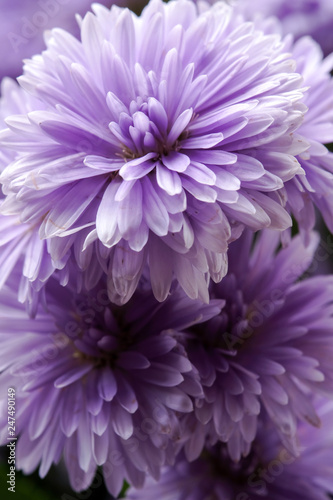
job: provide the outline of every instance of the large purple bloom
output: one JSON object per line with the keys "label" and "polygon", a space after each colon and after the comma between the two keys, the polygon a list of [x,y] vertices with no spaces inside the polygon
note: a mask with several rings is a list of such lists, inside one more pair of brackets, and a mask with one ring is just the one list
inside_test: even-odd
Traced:
{"label": "large purple bloom", "polygon": [[[182,414],[193,411],[192,398],[202,395],[198,374],[189,361],[183,347],[173,336],[172,332],[215,315],[222,308],[218,300],[206,305],[190,300],[178,289],[161,305],[154,298],[149,288],[143,285],[127,306],[119,307],[110,304],[105,286],[102,282],[89,294],[76,294],[70,286],[63,289],[52,277],[44,289],[47,308],[39,306],[35,319],[30,319],[22,305],[17,302],[15,285],[17,276],[13,276],[0,292],[1,312],[0,317],[1,369],[2,404],[6,404],[6,387],[14,387],[16,391],[18,444],[17,449],[17,467],[30,474],[40,463],[40,476],[44,477],[51,465],[64,455],[72,486],[76,490],[86,489],[93,479],[97,465],[103,466],[105,481],[110,492],[117,496],[125,479],[137,487],[142,485],[147,473],[158,479],[161,465],[173,463],[181,431],[178,418]],[[7,412],[1,412],[1,443],[7,444],[6,424]]]}
{"label": "large purple bloom", "polygon": [[331,397],[333,393],[333,371],[331,362],[333,354],[333,278],[329,276],[314,277],[296,282],[310,265],[318,239],[313,235],[308,246],[304,248],[300,236],[295,237],[289,246],[275,254],[279,239],[278,233],[267,230],[259,235],[251,252],[252,237],[250,233],[244,233],[241,238],[230,246],[229,273],[220,284],[213,285],[210,296],[226,301],[221,313],[207,322],[192,328],[186,335],[179,334],[184,340],[189,359],[199,371],[205,396],[196,402],[195,413],[199,422],[195,422],[192,415],[183,420],[189,439],[185,446],[186,457],[191,460],[199,456],[206,440],[214,443],[219,439],[226,443],[231,457],[236,461],[249,453],[252,441],[256,437],[259,416],[265,411],[274,423],[284,444],[293,453],[297,453],[296,427],[298,418],[318,427],[319,420],[311,399],[312,394],[321,393]]}
{"label": "large purple bloom", "polygon": [[272,500],[328,500],[328,494],[333,492],[333,402],[319,399],[315,404],[322,423],[322,429],[311,428],[305,424],[298,425],[299,446],[300,454],[296,459],[285,448],[281,448],[276,431],[269,425],[262,425],[260,432],[249,456],[236,463],[229,458],[224,445],[207,448],[201,458],[191,464],[180,457],[174,468],[165,468],[159,484],[149,479],[142,491],[130,490],[127,499],[132,500],[194,500],[212,499],[221,500],[258,500],[265,498]]}
{"label": "large purple bloom", "polygon": [[277,191],[301,169],[294,156],[309,147],[294,133],[303,118],[301,78],[294,70],[295,64],[285,52],[278,36],[265,36],[251,24],[239,23],[231,8],[221,2],[199,14],[194,3],[183,0],[166,4],[157,0],[151,2],[139,18],[127,10],[94,6],[95,15],[88,13],[81,24],[81,42],[62,30],[54,30],[48,41],[48,49],[27,63],[20,84],[44,104],[33,113],[7,118],[8,129],[1,132],[1,147],[15,150],[16,156],[1,175],[6,198],[1,211],[7,214],[20,214],[21,221],[38,225],[40,238],[48,240],[49,253],[55,262],[59,262],[70,248],[80,266],[83,254],[89,252],[84,265],[89,269],[90,251],[109,278],[108,286],[110,299],[119,304],[125,303],[133,294],[145,264],[149,262],[152,287],[157,300],[165,300],[174,276],[190,297],[208,300],[207,275],[218,282],[227,272],[226,256],[228,241],[237,237],[245,225],[255,230],[268,226],[282,230],[292,223]]}

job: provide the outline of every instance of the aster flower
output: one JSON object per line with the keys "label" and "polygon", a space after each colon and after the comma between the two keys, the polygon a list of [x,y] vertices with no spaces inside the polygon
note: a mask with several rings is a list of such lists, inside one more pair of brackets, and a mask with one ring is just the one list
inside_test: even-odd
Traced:
{"label": "aster flower", "polygon": [[323,217],[328,228],[333,232],[333,154],[323,145],[333,142],[333,82],[330,73],[333,68],[333,54],[323,60],[321,51],[318,45],[309,38],[302,38],[290,49],[297,63],[297,70],[304,76],[304,84],[310,88],[305,94],[304,102],[309,109],[305,116],[304,122],[299,129],[299,133],[309,142],[310,146],[308,151],[297,156],[306,176],[297,176],[285,184],[285,190],[288,206],[297,219],[300,229],[308,231],[315,226],[315,205]]}
{"label": "aster flower", "polygon": [[[285,184],[284,188],[280,191],[280,195],[287,200],[286,207],[295,217],[301,231],[306,237],[306,233],[315,226],[315,213],[314,206],[318,209],[329,229],[333,232],[333,203],[332,199],[333,185],[333,156],[324,145],[333,142],[333,82],[331,76],[331,71],[333,67],[333,54],[323,59],[323,54],[318,44],[309,37],[303,37],[295,43],[290,35],[284,39],[285,49],[291,52],[296,62],[296,69],[302,76],[304,80],[304,85],[308,88],[304,95],[303,102],[308,108],[303,121],[297,132],[310,144],[310,148],[305,152],[297,156],[305,175],[297,175]],[[283,33],[283,25],[275,18],[256,18],[252,12],[246,12],[245,19],[255,19],[255,23],[258,29],[262,29],[266,34]],[[243,2],[237,3],[237,12],[242,12]]]}
{"label": "aster flower", "polygon": [[236,464],[229,458],[224,445],[220,444],[206,450],[197,462],[189,463],[181,456],[173,468],[168,467],[164,469],[161,479],[158,484],[149,478],[141,492],[131,488],[127,496],[128,500],[154,500],[158,497],[162,500],[201,500],[205,499],[228,500],[259,500],[266,497],[272,500],[328,500],[329,493],[333,493],[333,429],[332,424],[333,402],[325,400],[320,400],[315,403],[322,422],[322,429],[315,429],[301,423],[298,428],[300,454],[298,458],[293,457],[286,449],[281,448],[277,434],[271,426],[263,425],[249,457]]}
{"label": "aster flower", "polygon": [[[62,30],[53,30],[46,51],[27,62],[20,83],[28,92],[42,101],[43,106],[28,114],[7,118],[8,128],[1,133],[1,148],[15,150],[16,156],[4,171],[1,178],[6,198],[1,208],[5,215],[20,215],[22,222],[37,224],[41,240],[47,239],[49,252],[54,261],[60,261],[70,248],[80,266],[82,255],[91,247],[90,253],[108,275],[109,298],[119,304],[126,303],[134,292],[145,265],[149,261],[152,287],[156,298],[162,302],[167,296],[174,277],[190,297],[208,301],[207,276],[219,282],[227,271],[226,254],[229,239],[237,238],[245,225],[255,230],[268,226],[281,230],[292,224],[277,191],[301,169],[294,156],[309,147],[294,132],[301,123],[304,107],[299,101],[302,96],[300,76],[294,72],[294,63],[285,52],[278,36],[265,36],[250,23],[239,25],[231,7],[221,3],[199,13],[194,3],[183,0],[166,4],[157,0],[150,3],[139,18],[127,10],[94,6],[94,14],[88,13],[81,23],[81,42]],[[258,152],[262,152],[263,162],[257,159]],[[90,256],[84,263],[89,270]],[[87,278],[86,287],[93,286]]]}
{"label": "aster flower", "polygon": [[[35,320],[31,319],[16,298],[17,277],[14,272],[0,293],[1,310],[0,319],[0,372],[1,388],[15,387],[17,404],[16,418],[18,435],[16,466],[28,475],[39,465],[40,476],[44,477],[52,464],[64,456],[72,487],[77,491],[85,489],[90,485],[98,465],[102,466],[107,487],[114,496],[119,495],[124,479],[136,486],[141,486],[147,473],[158,479],[161,465],[173,462],[181,435],[178,415],[193,411],[192,398],[202,395],[198,374],[189,361],[183,347],[172,335],[173,330],[181,330],[194,323],[207,320],[221,309],[221,301],[212,301],[209,306],[190,300],[178,289],[162,304],[156,302],[149,287],[143,283],[128,305],[121,307],[110,304],[104,282],[100,284],[88,294],[76,294],[70,286],[63,289],[55,279],[51,278],[44,289],[46,308],[39,304]],[[6,426],[3,421],[1,442],[7,444]],[[8,414],[1,412],[2,420]]]}
{"label": "aster flower", "polygon": [[[59,280],[65,286],[70,279],[77,284],[79,290],[85,285],[85,279],[89,281],[90,288],[94,287],[103,273],[102,269],[94,260],[87,270],[92,248],[82,254],[76,250],[78,240],[74,245],[74,251],[81,266],[78,266],[72,254],[67,250],[68,240],[57,237],[53,239],[53,248],[57,250],[55,260],[51,257],[48,246],[49,240],[42,240],[39,236],[39,225],[34,223],[21,223],[18,215],[8,216],[0,214],[0,289],[7,280],[14,268],[22,270],[18,292],[18,297],[21,302],[25,302],[29,308],[31,314],[34,316],[39,299],[40,292],[50,276],[56,273]],[[27,93],[13,80],[9,78],[4,78],[1,83],[0,116],[0,129],[5,127],[4,117],[14,114],[28,113],[34,108],[42,105],[40,101]],[[0,150],[0,172],[15,159],[15,152],[10,150]],[[2,194],[0,204],[4,201]],[[21,99],[24,92],[25,98]],[[86,271],[84,276],[82,270]]]}
{"label": "aster flower", "polygon": [[196,402],[195,412],[198,422],[191,415],[184,418],[183,424],[189,438],[185,445],[187,459],[192,460],[199,456],[206,441],[213,443],[220,440],[226,443],[231,458],[236,461],[248,454],[257,432],[259,416],[265,411],[276,427],[283,443],[293,453],[297,454],[296,427],[299,419],[318,427],[320,422],[312,403],[312,394],[321,393],[331,398],[333,391],[333,373],[331,361],[333,354],[333,304],[332,300],[333,276],[319,276],[296,282],[310,264],[319,239],[313,234],[308,246],[304,247],[300,236],[295,237],[289,246],[274,254],[279,241],[279,233],[266,230],[259,235],[251,253],[252,235],[248,232],[230,246],[230,265],[228,274],[221,283],[212,286],[211,296],[226,301],[220,314],[206,322],[191,328],[186,334],[178,333],[183,340],[189,359],[199,372],[205,396]]}
{"label": "aster flower", "polygon": [[235,0],[233,3],[239,7],[245,14],[247,18],[251,18],[255,15],[262,17],[276,16],[281,22],[284,34],[292,33],[296,39],[306,35],[310,35],[321,45],[322,49],[326,55],[333,51],[333,3],[329,0],[296,0],[291,3],[286,0]]}
{"label": "aster flower", "polygon": [[[50,276],[57,270],[62,277],[62,281],[65,285],[68,280],[67,276],[69,272],[67,265],[70,255],[68,251],[59,261],[54,261],[48,252],[46,240],[41,240],[38,233],[39,227],[35,224],[21,223],[18,216],[5,216],[0,213],[0,264],[1,268],[0,289],[7,280],[14,268],[22,270],[18,295],[20,301],[27,303],[33,315],[38,301],[38,293]],[[35,98],[27,94],[24,99],[20,98],[23,91],[14,80],[5,77],[1,83],[0,116],[0,129],[5,127],[4,117],[11,114],[27,113],[41,103]],[[0,172],[10,163],[15,159],[15,152],[3,149],[0,153]],[[75,269],[79,274],[79,269]]]}

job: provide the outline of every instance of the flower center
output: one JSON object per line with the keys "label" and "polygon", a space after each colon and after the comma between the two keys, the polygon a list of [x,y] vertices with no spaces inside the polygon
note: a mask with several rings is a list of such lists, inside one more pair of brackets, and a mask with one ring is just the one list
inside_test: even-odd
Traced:
{"label": "flower center", "polygon": [[[227,479],[231,483],[245,489],[249,487],[249,479],[252,475],[256,475],[257,471],[261,470],[261,464],[255,451],[253,449],[248,456],[241,459],[240,462],[235,462],[231,460],[226,445],[224,444],[218,444],[211,450],[204,450],[202,456],[209,464],[211,474],[218,479]],[[253,492],[257,493],[255,486]]]}
{"label": "flower center", "polygon": [[74,349],[73,357],[81,359],[89,360],[97,366],[114,366],[120,353],[127,350],[131,345],[133,341],[129,329],[124,320],[124,313],[114,310],[109,306],[100,305],[92,295],[86,298],[76,303],[70,314],[71,320],[64,325],[62,329],[71,341]]}
{"label": "flower center", "polygon": [[152,153],[156,152],[156,160],[172,151],[178,151],[180,148],[180,142],[188,137],[188,132],[186,128],[193,117],[193,113],[192,109],[187,110],[180,115],[173,123],[169,119],[161,103],[155,97],[150,97],[145,100],[140,96],[130,103],[128,110],[124,108],[120,114],[117,122],[113,121],[108,125],[111,131],[121,143],[121,150],[118,154],[126,161],[132,160],[143,156],[148,153]]}

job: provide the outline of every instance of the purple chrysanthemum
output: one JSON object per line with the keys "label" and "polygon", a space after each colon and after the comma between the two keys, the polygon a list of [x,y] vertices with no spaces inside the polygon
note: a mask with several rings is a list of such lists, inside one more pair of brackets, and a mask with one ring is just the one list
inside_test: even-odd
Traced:
{"label": "purple chrysanthemum", "polygon": [[198,422],[191,416],[185,418],[184,423],[189,439],[185,446],[186,457],[190,460],[198,457],[206,441],[215,442],[219,439],[226,443],[231,457],[237,461],[242,455],[246,456],[256,435],[259,415],[265,410],[279,431],[282,441],[293,453],[297,453],[296,438],[297,419],[301,419],[315,426],[319,425],[319,420],[311,401],[311,394],[320,393],[331,396],[333,392],[333,371],[331,362],[333,354],[333,278],[329,276],[312,277],[297,283],[298,278],[304,273],[310,264],[318,241],[314,234],[307,248],[303,246],[300,236],[295,237],[288,247],[274,254],[280,238],[278,233],[267,230],[259,235],[251,253],[252,235],[248,232],[230,246],[229,272],[222,282],[212,286],[211,296],[226,301],[225,305],[220,314],[205,323],[192,328],[186,335],[181,334],[189,358],[200,374],[205,397],[197,401],[195,412]]}
{"label": "purple chrysanthemum", "polygon": [[[222,2],[199,13],[194,3],[183,0],[166,4],[157,0],[150,3],[139,18],[127,10],[94,6],[95,15],[87,14],[81,25],[81,42],[64,31],[54,30],[48,41],[48,49],[27,63],[20,83],[30,93],[42,101],[43,106],[28,114],[7,118],[8,129],[1,132],[1,147],[14,150],[16,155],[1,176],[6,197],[2,209],[3,213],[20,215],[21,221],[37,225],[41,240],[47,239],[51,258],[58,263],[70,249],[81,267],[83,258],[88,274],[92,254],[101,271],[108,273],[108,286],[110,299],[119,304],[125,303],[134,292],[145,264],[149,262],[152,287],[156,298],[161,301],[167,297],[173,277],[177,279],[189,297],[208,300],[207,276],[219,282],[227,271],[226,256],[228,241],[237,237],[245,225],[255,230],[268,226],[282,230],[291,224],[278,190],[301,170],[294,156],[309,147],[294,133],[303,118],[301,78],[294,70],[295,65],[276,35],[265,35],[250,23],[238,23],[230,7]],[[92,286],[88,277],[85,281],[88,288]]]}
{"label": "purple chrysanthemum", "polygon": [[290,49],[297,64],[297,69],[303,76],[305,85],[309,88],[304,97],[304,102],[309,109],[298,132],[311,144],[309,150],[297,157],[306,175],[296,177],[285,184],[285,191],[287,199],[287,205],[298,221],[300,229],[310,230],[315,226],[315,217],[314,206],[316,206],[331,231],[333,231],[333,154],[323,145],[333,142],[333,82],[330,73],[333,68],[333,54],[323,60],[320,48],[309,38],[302,38],[294,45],[290,44]]}
{"label": "purple chrysanthemum", "polygon": [[256,441],[253,446],[250,456],[236,463],[229,458],[224,445],[219,444],[214,447],[206,449],[201,458],[191,464],[181,457],[173,468],[166,467],[158,484],[149,479],[142,491],[130,490],[126,498],[130,500],[192,500],[257,500],[264,498],[271,500],[328,500],[329,493],[333,493],[333,428],[332,424],[333,410],[333,402],[325,400],[316,401],[316,407],[322,422],[322,429],[315,429],[303,424],[298,425],[299,446],[300,454],[296,459],[286,449],[282,448],[275,430],[269,425],[262,425]]}
{"label": "purple chrysanthemum", "polygon": [[[309,108],[297,132],[311,145],[307,151],[296,156],[305,173],[296,176],[286,183],[280,194],[286,201],[286,209],[296,217],[300,230],[307,232],[315,226],[315,214],[314,207],[316,206],[323,217],[329,229],[333,232],[333,155],[324,145],[333,142],[333,81],[331,75],[331,71],[333,67],[333,54],[324,59],[320,47],[309,37],[303,37],[294,44],[291,36],[284,39],[285,51],[290,51],[296,62],[296,70],[302,75],[304,84],[307,89],[304,95],[303,102]],[[255,21],[256,27],[267,34],[282,33],[282,24],[275,18],[260,18]],[[247,19],[253,19],[253,13]],[[241,11],[242,2],[238,6]]]}
{"label": "purple chrysanthemum", "polygon": [[[149,288],[142,285],[127,306],[119,307],[109,303],[105,286],[101,283],[88,294],[76,294],[69,285],[64,290],[53,277],[44,288],[46,307],[39,305],[35,319],[30,319],[22,305],[17,302],[15,286],[17,276],[13,276],[1,291],[0,336],[1,347],[0,364],[1,388],[14,387],[16,391],[18,444],[16,466],[29,474],[40,464],[39,474],[44,477],[52,464],[64,456],[72,486],[76,490],[83,490],[89,486],[99,465],[103,466],[105,481],[110,492],[117,496],[125,479],[135,486],[141,486],[147,473],[158,479],[161,465],[173,462],[180,435],[179,415],[193,411],[192,399],[203,394],[198,375],[189,361],[183,347],[173,336],[172,332],[215,315],[222,308],[219,300],[206,305],[190,300],[178,289],[163,305],[156,302]],[[1,444],[7,443],[6,426],[2,424]],[[1,412],[2,420],[8,414]]]}
{"label": "purple chrysanthemum", "polygon": [[307,35],[311,35],[321,46],[326,55],[333,51],[333,3],[329,0],[294,0],[292,3],[287,0],[234,0],[234,4],[244,12],[247,18],[252,18],[256,15],[267,17],[272,16],[276,16],[281,22],[284,34],[292,33],[297,38]]}
{"label": "purple chrysanthemum", "polygon": [[[21,223],[18,215],[6,216],[0,214],[0,265],[1,269],[0,282],[0,289],[7,280],[13,270],[22,269],[18,294],[20,301],[29,304],[30,310],[33,312],[38,302],[38,293],[48,278],[57,270],[62,272],[62,283],[66,284],[68,280],[69,268],[67,264],[70,257],[69,252],[57,261],[52,260],[47,248],[47,241],[40,239],[37,225],[32,223]],[[21,96],[23,91],[15,81],[5,77],[1,83],[0,116],[0,129],[5,128],[5,116],[29,112],[40,103],[37,99],[27,94],[23,100]],[[8,150],[0,150],[0,172],[15,159],[15,152]]]}

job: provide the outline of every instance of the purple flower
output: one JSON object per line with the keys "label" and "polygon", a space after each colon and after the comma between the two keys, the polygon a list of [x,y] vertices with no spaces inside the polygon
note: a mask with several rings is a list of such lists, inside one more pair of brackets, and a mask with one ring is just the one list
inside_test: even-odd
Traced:
{"label": "purple flower", "polygon": [[127,496],[128,500],[154,500],[158,498],[162,500],[200,500],[204,499],[229,500],[259,500],[266,497],[272,500],[328,500],[328,493],[333,493],[333,429],[332,425],[333,402],[325,400],[316,401],[317,410],[322,422],[322,429],[314,429],[304,424],[298,425],[299,446],[300,454],[296,459],[285,448],[281,448],[277,434],[270,425],[263,425],[249,456],[236,463],[231,460],[226,452],[225,445],[220,444],[206,449],[202,456],[197,461],[189,463],[181,456],[174,467],[166,467],[159,482],[155,483],[152,479],[148,479],[144,488],[140,492],[131,487]]}
{"label": "purple flower", "polygon": [[[38,302],[38,293],[50,276],[57,270],[63,284],[67,283],[70,270],[67,262],[71,262],[69,251],[57,261],[52,260],[47,248],[47,241],[40,239],[38,232],[39,227],[32,223],[21,223],[18,215],[6,216],[0,214],[0,265],[1,269],[0,282],[0,289],[7,280],[13,270],[23,269],[18,292],[19,300],[28,304],[33,315]],[[0,129],[5,127],[4,116],[30,112],[36,105],[40,105],[38,100],[27,93],[24,100],[21,97],[24,90],[18,86],[16,82],[6,77],[1,83],[0,116]],[[0,155],[0,172],[15,159],[15,152],[10,150],[1,150]],[[58,243],[62,245],[62,241],[58,237]],[[79,273],[79,269],[73,267]]]}
{"label": "purple flower", "polygon": [[254,15],[265,16],[263,17],[275,16],[281,21],[284,34],[292,33],[297,38],[307,35],[311,35],[321,46],[326,55],[333,51],[333,5],[331,0],[296,0],[292,2],[285,0],[235,0],[235,4],[243,11],[248,18],[253,18]]}
{"label": "purple flower", "polygon": [[323,145],[333,142],[333,82],[330,73],[333,68],[333,54],[322,61],[322,53],[318,45],[309,38],[305,37],[298,40],[294,46],[290,43],[290,49],[297,64],[297,69],[303,76],[305,86],[309,87],[304,97],[304,102],[309,109],[298,132],[310,145],[310,149],[297,157],[306,175],[298,175],[286,183],[284,189],[287,200],[287,206],[293,214],[299,224],[300,230],[311,230],[315,224],[315,205],[323,217],[328,228],[333,232],[333,154]]}
{"label": "purple flower", "polygon": [[[162,304],[157,303],[148,287],[143,283],[128,305],[119,308],[109,302],[103,281],[88,294],[78,294],[69,286],[63,289],[53,277],[44,288],[45,308],[39,304],[35,319],[29,318],[23,306],[17,302],[15,285],[18,277],[14,273],[0,293],[1,310],[0,323],[1,353],[0,357],[1,387],[14,387],[16,392],[18,441],[17,448],[17,467],[29,474],[40,464],[39,473],[43,478],[53,463],[58,462],[63,453],[73,488],[78,491],[87,488],[93,479],[97,465],[103,466],[105,481],[110,492],[117,496],[125,479],[137,487],[142,485],[147,472],[158,479],[161,465],[173,462],[181,438],[179,416],[193,410],[192,398],[203,396],[198,374],[189,361],[183,347],[173,336],[173,330],[181,330],[194,323],[206,320],[218,313],[221,307],[220,301],[212,301],[209,306],[190,300],[179,289],[173,290],[173,295]],[[6,424],[2,421],[1,443],[7,443]]]}
{"label": "purple flower", "polygon": [[[315,215],[314,206],[318,209],[330,230],[333,231],[333,201],[331,195],[333,191],[333,156],[323,144],[333,143],[333,81],[330,74],[333,67],[333,55],[329,56],[323,60],[323,55],[319,46],[309,37],[304,37],[293,43],[292,37],[285,37],[285,50],[291,52],[296,62],[296,70],[303,76],[304,84],[308,89],[305,93],[303,100],[308,109],[303,122],[297,131],[310,145],[309,149],[296,157],[303,169],[303,173],[296,176],[285,184],[284,188],[279,191],[283,199],[287,200],[286,207],[295,217],[299,225],[301,232],[306,233],[315,226]],[[255,21],[256,28],[263,30],[267,34],[282,33],[282,24],[275,18],[260,18]],[[242,10],[242,2],[239,2],[237,10]],[[249,20],[253,18],[253,13],[248,15]]]}
{"label": "purple flower", "polygon": [[294,72],[294,63],[284,49],[278,36],[267,36],[250,24],[239,23],[231,7],[220,3],[199,13],[194,3],[183,0],[166,4],[157,0],[150,3],[139,18],[127,10],[94,6],[95,15],[88,13],[81,24],[81,42],[62,30],[54,30],[48,40],[48,49],[27,63],[19,84],[43,103],[35,111],[6,119],[9,128],[1,132],[1,148],[15,150],[15,158],[4,171],[1,178],[6,197],[1,210],[6,215],[20,215],[22,222],[37,225],[41,240],[48,240],[48,250],[53,260],[58,263],[69,250],[79,266],[85,261],[85,284],[91,289],[92,266],[108,274],[109,299],[119,304],[127,302],[135,290],[145,264],[149,263],[152,288],[159,302],[167,298],[172,280],[176,278],[189,297],[208,301],[208,276],[219,282],[227,271],[226,253],[229,240],[237,238],[245,225],[255,230],[268,226],[282,230],[292,223],[277,190],[302,170],[294,156],[309,146],[292,132],[300,125],[304,112],[300,76]]}
{"label": "purple flower", "polygon": [[331,360],[333,355],[333,304],[332,300],[333,282],[332,276],[312,277],[299,282],[298,278],[306,271],[311,262],[318,240],[313,234],[308,246],[304,248],[300,235],[294,238],[289,246],[274,254],[279,241],[279,233],[266,230],[259,235],[251,252],[252,235],[248,232],[230,246],[229,272],[221,283],[212,286],[211,296],[226,301],[220,314],[206,322],[193,327],[185,334],[178,334],[183,340],[189,359],[199,372],[205,396],[196,402],[195,411],[198,422],[194,420],[193,415],[186,416],[183,423],[188,439],[185,448],[186,457],[191,461],[199,456],[207,440],[213,444],[218,440],[225,442],[232,459],[236,461],[250,452],[251,444],[257,434],[258,420],[265,411],[276,427],[283,443],[293,453],[297,453],[297,420],[303,420],[317,427],[320,422],[312,403],[312,394],[318,393],[331,397],[333,389],[333,372]]}
{"label": "purple flower", "polygon": [[[17,0],[14,2],[10,0],[1,0],[0,13],[0,79],[5,76],[16,77],[22,73],[23,59],[33,56],[43,50],[45,46],[43,38],[43,30],[59,27],[63,28],[78,36],[79,30],[75,18],[75,14],[84,15],[89,8],[92,2],[91,0],[39,0],[37,2],[22,0]],[[110,6],[114,3],[110,0],[101,0],[100,3]],[[123,5],[128,4],[125,0],[120,0],[116,3]]]}

